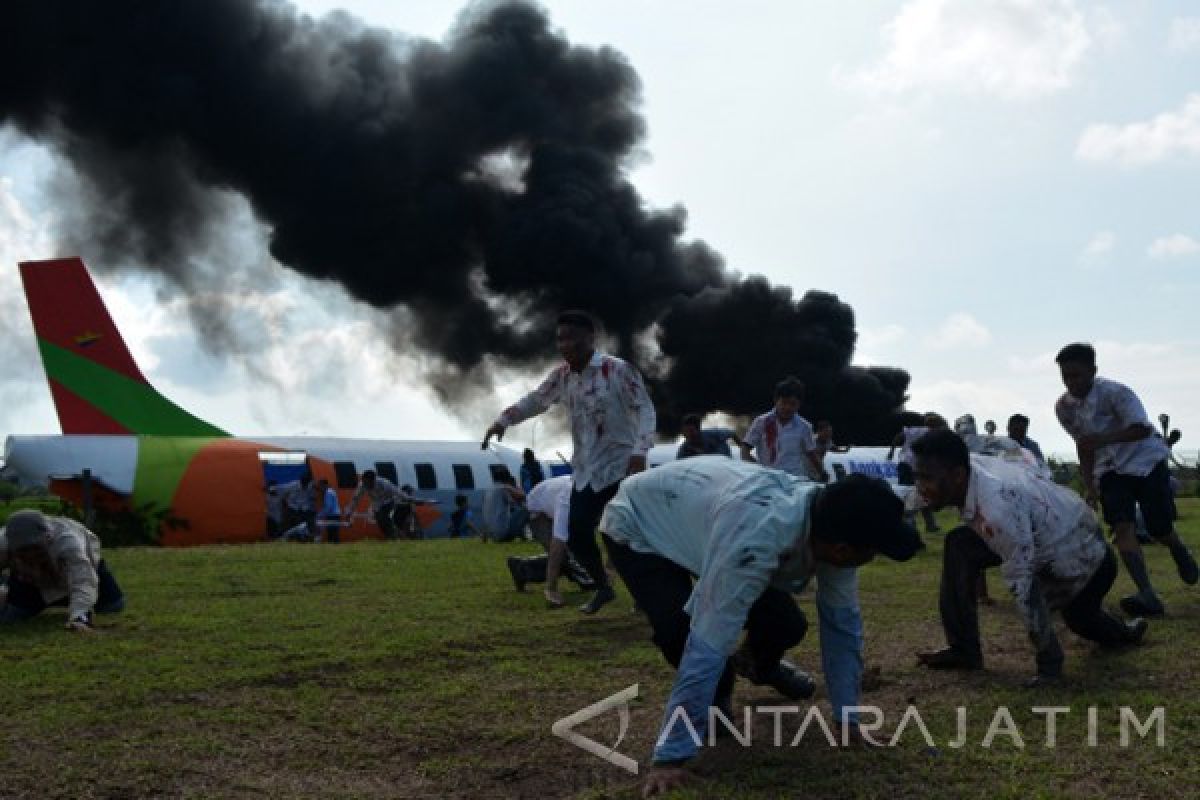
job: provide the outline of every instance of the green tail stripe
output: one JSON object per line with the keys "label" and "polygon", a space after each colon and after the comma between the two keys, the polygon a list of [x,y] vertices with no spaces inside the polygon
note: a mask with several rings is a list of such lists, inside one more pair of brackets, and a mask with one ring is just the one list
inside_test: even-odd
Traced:
{"label": "green tail stripe", "polygon": [[183,477],[195,456],[205,447],[215,441],[215,437],[173,436],[138,436],[138,457],[133,490],[133,502],[136,509],[152,504],[154,511],[170,510],[176,492]]}
{"label": "green tail stripe", "polygon": [[38,345],[48,376],[98,409],[135,434],[178,436],[229,436],[226,432],[192,415],[165,398],[150,385],[130,379],[71,351],[39,338]]}

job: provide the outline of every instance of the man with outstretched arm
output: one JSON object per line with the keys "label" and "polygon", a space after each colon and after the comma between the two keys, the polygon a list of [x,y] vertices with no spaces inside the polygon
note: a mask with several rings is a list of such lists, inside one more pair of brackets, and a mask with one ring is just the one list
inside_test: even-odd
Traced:
{"label": "man with outstretched arm", "polygon": [[[827,487],[789,473],[718,456],[703,456],[673,462],[625,480],[606,509],[600,525],[612,563],[652,625],[654,641],[669,664],[679,668],[644,789],[646,796],[678,786],[687,778],[686,762],[697,754],[697,745],[686,725],[672,723],[680,706],[700,737],[706,732],[710,705],[730,716],[735,672],[793,699],[809,698],[816,688],[811,678],[782,658],[806,633],[807,621],[790,593],[815,577],[822,660],[835,721],[845,719],[857,736],[857,721],[847,709],[858,704],[862,666],[862,621],[858,606],[856,569],[879,552],[899,561],[911,558],[920,543],[914,530],[903,522],[903,504],[882,480],[855,474]],[[737,647],[743,628],[748,630],[744,645]]]}
{"label": "man with outstretched arm", "polygon": [[1117,575],[1116,560],[1103,538],[1101,524],[1086,503],[1071,489],[1055,484],[1019,463],[970,452],[961,437],[949,430],[931,432],[914,443],[917,488],[935,510],[950,506],[960,508],[964,524],[945,536],[939,610],[948,645],[945,649],[918,654],[918,662],[933,669],[980,669],[983,663],[976,609],[975,577],[980,568],[998,565],[1020,611],[1036,653],[1037,675],[1026,685],[1034,686],[1061,678],[1064,656],[1049,613],[1061,609],[1065,623],[1075,634],[1108,647],[1140,643],[1148,626],[1143,618],[1125,622],[1104,611],[1102,604]]}
{"label": "man with outstretched arm", "polygon": [[571,463],[573,488],[570,500],[568,524],[570,549],[598,587],[592,599],[579,610],[592,615],[615,597],[596,540],[596,526],[606,503],[613,497],[623,477],[645,470],[646,454],[652,445],[656,421],[655,411],[638,370],[625,361],[595,350],[596,325],[590,315],[580,311],[566,311],[558,314],[555,343],[564,363],[556,367],[538,388],[502,412],[486,433],[482,445],[485,449],[493,435],[501,439],[506,429],[547,410],[553,403],[563,404],[569,416],[573,446]]}

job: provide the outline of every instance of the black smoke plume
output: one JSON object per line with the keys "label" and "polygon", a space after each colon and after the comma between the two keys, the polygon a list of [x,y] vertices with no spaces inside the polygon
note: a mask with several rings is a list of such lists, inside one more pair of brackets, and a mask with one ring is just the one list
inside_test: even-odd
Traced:
{"label": "black smoke plume", "polygon": [[745,416],[768,408],[775,380],[794,373],[809,383],[808,416],[832,418],[841,440],[878,441],[891,434],[909,379],[900,369],[848,367],[855,345],[854,312],[834,295],[814,291],[795,301],[789,289],[735,276],[703,242],[683,240],[684,209],[649,210],[626,177],[644,133],[638,76],[623,56],[610,49],[576,47],[552,27],[544,11],[520,1],[469,6],[443,43],[405,38],[338,13],[314,20],[280,2],[244,1],[83,3],[72,0],[13,0],[0,15],[0,122],[54,147],[88,191],[60,199],[82,228],[91,260],[153,265],[182,288],[195,288],[194,257],[218,235],[228,193],[241,194],[268,228],[271,255],[304,275],[336,281],[354,296],[379,308],[405,307],[403,348],[417,346],[440,362],[438,376],[485,376],[490,364],[521,367],[545,363],[557,308],[586,306],[602,319],[620,354],[637,361],[650,376],[663,430],[672,430],[682,412],[714,409]]}

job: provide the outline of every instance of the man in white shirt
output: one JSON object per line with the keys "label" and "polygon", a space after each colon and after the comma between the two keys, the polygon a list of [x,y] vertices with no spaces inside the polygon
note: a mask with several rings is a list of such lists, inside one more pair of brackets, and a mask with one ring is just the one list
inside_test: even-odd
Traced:
{"label": "man in white shirt", "polygon": [[573,446],[571,463],[573,487],[568,521],[569,546],[599,588],[591,600],[579,609],[591,615],[615,598],[596,540],[596,526],[606,503],[613,497],[622,478],[645,469],[647,452],[654,443],[656,413],[638,370],[623,360],[595,350],[595,321],[582,311],[566,311],[558,314],[555,343],[564,363],[555,368],[539,387],[502,412],[486,433],[482,445],[485,449],[493,436],[502,439],[505,429],[544,412],[555,402],[565,406],[569,417]]}
{"label": "man in white shirt", "polygon": [[775,408],[754,420],[740,445],[743,459],[821,482],[827,481],[828,476],[818,455],[812,427],[798,412],[803,401],[805,390],[804,384],[796,377],[788,377],[775,386]]}
{"label": "man in white shirt", "polygon": [[385,538],[389,540],[398,538],[399,533],[395,518],[396,505],[407,503],[410,509],[415,501],[413,497],[386,478],[379,477],[374,470],[367,469],[363,472],[354,493],[343,512],[343,519],[348,522],[359,507],[362,498],[366,496],[369,501],[369,511]]}
{"label": "man in white shirt", "polygon": [[10,570],[6,603],[0,606],[0,624],[17,622],[34,617],[50,606],[63,605],[67,607],[66,629],[81,632],[91,632],[93,613],[115,613],[125,609],[125,596],[102,557],[99,538],[82,524],[70,518],[44,515],[39,511],[26,509],[11,514],[3,531],[4,546],[0,553],[0,567],[7,561]]}
{"label": "man in white shirt", "polygon": [[1138,616],[1159,616],[1165,610],[1151,583],[1135,530],[1139,507],[1150,535],[1169,548],[1182,581],[1193,586],[1200,578],[1200,571],[1193,557],[1174,529],[1167,444],[1158,436],[1137,395],[1125,385],[1097,376],[1094,349],[1089,344],[1076,343],[1065,346],[1056,357],[1066,390],[1054,407],[1060,423],[1076,442],[1082,478],[1086,484],[1089,504],[1100,498],[1106,523],[1112,526],[1116,547],[1139,592],[1120,601],[1124,612]]}
{"label": "man in white shirt", "polygon": [[[903,505],[883,480],[855,474],[826,487],[802,477],[719,456],[700,456],[666,464],[626,480],[604,512],[601,527],[612,563],[651,624],[654,642],[677,673],[645,786],[646,795],[668,790],[687,778],[682,765],[698,752],[694,738],[677,718],[680,708],[703,739],[711,706],[730,717],[735,671],[755,683],[769,685],[791,700],[811,697],[816,688],[813,680],[782,657],[805,636],[808,624],[791,591],[815,578],[822,661],[835,721],[857,733],[855,706],[859,705],[863,658],[863,631],[857,596],[857,568],[879,552],[899,561],[913,557],[920,539],[902,520]],[[745,643],[737,647],[744,627]]]}
{"label": "man in white shirt", "polygon": [[548,604],[553,608],[560,608],[564,602],[558,590],[558,580],[566,563],[566,576],[582,588],[590,590],[595,588],[588,574],[568,552],[568,530],[569,510],[572,487],[570,475],[563,475],[543,480],[535,485],[526,497],[526,507],[530,515],[529,524],[535,539],[548,551],[545,555],[526,558],[508,557],[507,564],[517,590],[524,591],[525,584],[545,581],[543,593]]}
{"label": "man in white shirt", "polygon": [[1117,575],[1116,559],[1104,541],[1101,525],[1092,510],[1071,490],[1045,479],[1023,465],[992,456],[971,454],[960,436],[947,430],[931,432],[913,444],[918,491],[933,508],[959,507],[964,525],[951,531],[945,539],[939,608],[948,648],[918,655],[919,663],[937,669],[979,669],[983,663],[976,610],[975,577],[981,567],[997,566],[1015,599],[1036,652],[1037,674],[1029,686],[1060,678],[1064,657],[1049,612],[1061,609],[1065,623],[1075,634],[1106,646],[1140,643],[1148,625],[1142,618],[1126,623],[1106,612],[1102,604]]}

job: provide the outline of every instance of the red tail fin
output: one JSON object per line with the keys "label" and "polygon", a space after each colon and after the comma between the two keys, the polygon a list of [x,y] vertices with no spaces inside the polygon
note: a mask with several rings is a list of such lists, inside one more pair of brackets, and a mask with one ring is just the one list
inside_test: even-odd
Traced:
{"label": "red tail fin", "polygon": [[81,259],[76,258],[20,263],[20,270],[40,352],[64,434],[129,433],[172,435],[223,435],[222,431],[180,409],[156,391],[142,374],[114,323]]}

